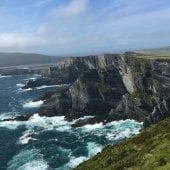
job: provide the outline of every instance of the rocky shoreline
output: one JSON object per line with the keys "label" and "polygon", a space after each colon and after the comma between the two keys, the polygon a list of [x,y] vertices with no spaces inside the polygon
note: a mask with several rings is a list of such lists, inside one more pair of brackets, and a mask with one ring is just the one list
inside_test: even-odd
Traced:
{"label": "rocky shoreline", "polygon": [[166,58],[154,59],[154,56],[147,56],[137,53],[127,52],[123,54],[106,54],[97,56],[75,57],[71,57],[59,62],[57,66],[53,67],[50,67],[48,77],[29,81],[27,85],[22,88],[33,88],[44,85],[55,85],[69,84],[68,86],[59,91],[53,92],[46,94],[45,101],[39,110],[39,116],[59,116],[64,115],[66,120],[69,121],[80,118],[84,116],[95,116],[83,121],[78,121],[74,126],[81,126],[85,124],[91,124],[101,122],[106,123],[115,120],[133,119],[144,123],[145,127],[158,122],[166,117],[170,116],[170,60]]}
{"label": "rocky shoreline", "polygon": [[[45,94],[38,99],[34,100],[43,100],[44,102],[37,113],[41,116],[45,116],[49,117],[56,116],[65,116],[66,121],[71,121],[86,116],[94,116],[90,118],[77,121],[73,126],[75,127],[82,126],[86,124],[93,124],[101,122],[105,123],[117,120],[133,119],[140,122],[143,122],[144,127],[148,127],[149,125],[154,124],[167,117],[170,116],[170,60],[166,58],[154,58],[154,56],[145,56],[144,54],[127,52],[123,54],[106,54],[97,56],[75,57],[67,58],[61,61],[55,66],[49,68],[48,75],[45,77],[41,77],[35,80],[30,80],[22,89],[33,88],[45,85],[47,86],[52,85],[61,85],[60,90],[52,91]],[[14,120],[27,121],[33,114],[26,116],[20,116],[13,119]],[[62,86],[62,84],[67,84],[67,86]]]}

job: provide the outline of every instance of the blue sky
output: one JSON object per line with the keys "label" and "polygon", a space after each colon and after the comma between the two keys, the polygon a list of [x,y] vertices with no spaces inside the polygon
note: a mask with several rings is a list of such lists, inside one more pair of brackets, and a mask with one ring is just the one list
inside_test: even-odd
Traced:
{"label": "blue sky", "polygon": [[78,55],[88,54],[119,51],[157,47],[170,45],[170,0],[0,0],[0,51],[9,52],[17,51],[24,52],[31,52],[58,55],[67,55],[80,54]]}

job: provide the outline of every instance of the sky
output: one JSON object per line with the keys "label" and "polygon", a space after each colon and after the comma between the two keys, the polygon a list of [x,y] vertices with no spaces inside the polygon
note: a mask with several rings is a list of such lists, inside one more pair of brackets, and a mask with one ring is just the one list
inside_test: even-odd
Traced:
{"label": "sky", "polygon": [[0,0],[0,52],[16,52],[41,53],[53,55],[74,55],[79,54],[79,55],[99,53],[121,51],[159,47],[170,45],[170,0]]}

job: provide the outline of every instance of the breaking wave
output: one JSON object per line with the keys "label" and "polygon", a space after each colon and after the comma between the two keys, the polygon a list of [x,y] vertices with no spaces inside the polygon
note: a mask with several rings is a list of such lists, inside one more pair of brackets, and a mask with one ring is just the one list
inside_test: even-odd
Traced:
{"label": "breaking wave", "polygon": [[92,157],[93,156],[97,153],[101,152],[101,151],[103,147],[103,146],[98,144],[94,142],[88,142],[87,145],[88,153],[88,157]]}
{"label": "breaking wave", "polygon": [[30,140],[38,140],[32,137],[30,137],[33,133],[33,132],[29,130],[25,130],[27,131],[23,132],[23,134],[19,139],[18,144],[25,145],[23,144],[28,144]]}
{"label": "breaking wave", "polygon": [[[66,169],[64,170],[68,169],[67,170],[70,169],[77,167],[79,164],[87,160],[88,158],[89,157],[79,156],[81,157],[76,157],[72,156],[71,158],[70,156],[70,161],[65,165],[63,169]],[[59,167],[58,170],[60,169]]]}
{"label": "breaking wave", "polygon": [[33,101],[28,102],[24,104],[23,103],[23,108],[36,108],[40,107],[43,103],[45,101],[40,100],[40,101],[33,102]]}
{"label": "breaking wave", "polygon": [[17,116],[19,114],[16,112],[6,112],[1,114],[0,115],[0,121],[4,120],[5,119],[11,119]]}
{"label": "breaking wave", "polygon": [[[48,117],[41,117],[37,114],[33,114],[28,121],[1,121],[5,119],[12,119],[19,115],[22,115],[28,112],[32,113],[33,108],[39,107],[43,101],[32,102],[31,100],[39,97],[45,91],[40,89],[56,87],[60,87],[64,85],[43,86],[32,89],[21,89],[26,81],[30,77],[34,79],[34,75],[18,76],[10,78],[6,80],[1,79],[5,84],[0,84],[3,90],[5,86],[8,89],[2,93],[0,120],[1,142],[0,152],[3,157],[0,161],[0,170],[3,166],[8,170],[44,170],[49,169],[68,170],[77,166],[77,165],[93,156],[97,153],[100,152],[104,145],[115,143],[134,134],[137,134],[142,127],[142,124],[132,120],[118,121],[114,121],[107,124],[98,123],[91,125],[90,124],[75,128],[71,126],[78,121],[90,118],[94,118],[92,116],[88,117],[86,116],[72,122],[67,122],[64,118],[64,116]],[[20,93],[20,92],[32,90],[28,93]],[[8,100],[2,104],[4,99]],[[7,145],[3,144],[7,141]]]}
{"label": "breaking wave", "polygon": [[[76,148],[72,149],[61,148],[60,151],[68,159],[67,163],[61,166],[57,169],[67,170],[76,167],[77,165],[93,156],[102,150],[103,146],[98,140],[92,141],[90,136],[100,139],[105,139],[111,142],[125,138],[137,133],[138,133],[142,126],[141,124],[133,120],[118,121],[114,121],[105,125],[101,123],[96,124],[92,125],[85,125],[81,127],[77,128],[72,128],[71,125],[76,121],[70,122],[64,121],[64,116],[48,117],[41,117],[37,114],[35,114],[27,121],[22,122],[18,121],[1,122],[0,127],[5,127],[9,129],[16,129],[21,126],[25,126],[26,129],[18,139],[18,145],[29,145],[30,141],[34,141],[34,143],[39,142],[38,136],[42,133],[53,132],[59,133],[64,135],[66,132],[70,135],[76,135],[79,142],[82,142],[88,153],[87,155],[83,155],[75,156],[72,151]],[[21,152],[17,155],[10,161],[8,170],[17,169],[21,170],[26,169],[30,170],[34,168],[40,169],[42,170],[48,168],[48,164],[44,160],[35,158],[28,160],[25,155],[30,154],[36,155],[33,150],[32,152],[26,151]],[[49,141],[53,139],[54,142],[61,142],[61,138],[57,139],[57,136],[52,136],[55,138],[49,139]],[[21,155],[25,158],[20,163],[19,159]],[[68,142],[65,139],[65,135],[62,139],[63,140],[63,144]],[[20,164],[17,168],[14,162],[18,162]],[[67,151],[67,154],[63,153]],[[84,117],[80,119],[85,119]],[[83,140],[87,138],[88,140]],[[55,144],[58,148],[57,144]]]}
{"label": "breaking wave", "polygon": [[[52,88],[57,87],[58,88],[62,87],[69,86],[69,84],[62,84],[60,85],[50,85],[48,86],[44,85],[39,87],[24,89],[20,88],[19,91],[20,92],[25,92],[33,90],[39,90],[47,88]],[[19,86],[18,85],[18,87],[19,87]]]}
{"label": "breaking wave", "polygon": [[45,85],[38,87],[34,88],[37,89],[42,89],[46,88],[59,87],[68,86],[68,84],[63,84],[59,85],[51,85],[47,86]]}
{"label": "breaking wave", "polygon": [[26,85],[22,83],[18,83],[17,85],[16,83],[16,86],[21,88],[25,86]]}
{"label": "breaking wave", "polygon": [[33,149],[29,150],[23,150],[14,156],[13,157],[8,163],[8,165],[7,170],[47,170],[49,166],[48,166],[47,162],[43,160],[43,156],[40,151],[41,150],[36,149]]}
{"label": "breaking wave", "polygon": [[13,76],[4,76],[0,75],[0,78],[9,78]]}

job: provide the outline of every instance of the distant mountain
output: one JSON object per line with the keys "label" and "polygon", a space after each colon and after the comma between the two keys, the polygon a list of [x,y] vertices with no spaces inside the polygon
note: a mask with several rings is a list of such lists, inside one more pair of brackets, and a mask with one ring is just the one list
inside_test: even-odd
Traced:
{"label": "distant mountain", "polygon": [[62,58],[58,57],[50,56],[39,54],[17,53],[0,53],[0,67],[16,66],[23,65],[28,65],[39,64],[54,63],[60,60]]}
{"label": "distant mountain", "polygon": [[139,50],[139,52],[145,52],[143,53],[153,54],[161,56],[170,56],[170,46],[166,46],[168,47],[164,47],[149,49]]}

